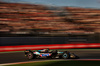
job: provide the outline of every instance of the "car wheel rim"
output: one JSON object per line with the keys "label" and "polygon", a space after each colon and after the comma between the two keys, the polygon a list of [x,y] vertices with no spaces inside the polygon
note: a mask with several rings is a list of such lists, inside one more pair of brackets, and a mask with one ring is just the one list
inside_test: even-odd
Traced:
{"label": "car wheel rim", "polygon": [[28,57],[29,59],[32,58],[32,54],[29,54]]}
{"label": "car wheel rim", "polygon": [[67,56],[66,52],[64,55],[63,53],[63,57],[66,58]]}

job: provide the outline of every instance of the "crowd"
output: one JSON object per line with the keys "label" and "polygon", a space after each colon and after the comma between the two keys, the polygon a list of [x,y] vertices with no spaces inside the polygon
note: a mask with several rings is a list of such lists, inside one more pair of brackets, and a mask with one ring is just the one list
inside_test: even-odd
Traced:
{"label": "crowd", "polygon": [[[42,33],[41,32],[45,34],[45,33],[49,34],[58,33],[69,34],[67,33],[75,34],[79,34],[96,33],[100,33],[100,10],[98,9],[87,8],[71,7],[62,7],[63,10],[54,9],[50,9],[49,7],[42,5],[26,4],[10,3],[0,2],[0,32],[14,34],[21,34],[19,33],[24,34],[22,33],[27,34],[33,34],[38,32]],[[55,7],[58,8],[60,7]]]}

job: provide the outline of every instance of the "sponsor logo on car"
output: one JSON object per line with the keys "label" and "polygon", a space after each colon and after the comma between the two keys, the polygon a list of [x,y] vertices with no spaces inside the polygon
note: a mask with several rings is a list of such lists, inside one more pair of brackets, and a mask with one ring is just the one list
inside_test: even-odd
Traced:
{"label": "sponsor logo on car", "polygon": [[46,56],[51,56],[51,54],[42,54],[40,55],[41,57]]}

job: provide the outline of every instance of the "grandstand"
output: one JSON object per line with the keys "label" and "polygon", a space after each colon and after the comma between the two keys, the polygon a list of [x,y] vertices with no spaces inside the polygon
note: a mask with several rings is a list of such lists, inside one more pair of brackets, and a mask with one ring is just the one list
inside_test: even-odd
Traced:
{"label": "grandstand", "polygon": [[15,35],[20,35],[18,34],[25,35],[35,35],[33,36],[38,35],[38,36],[42,35],[46,36],[49,35],[53,36],[57,36],[61,35],[60,36],[64,35],[64,36],[69,34],[76,35],[80,35],[95,34],[100,33],[100,9],[85,8],[73,7],[58,7],[50,6],[50,7],[43,5],[30,4],[26,4],[12,3],[0,2],[0,34],[8,35],[6,34]]}

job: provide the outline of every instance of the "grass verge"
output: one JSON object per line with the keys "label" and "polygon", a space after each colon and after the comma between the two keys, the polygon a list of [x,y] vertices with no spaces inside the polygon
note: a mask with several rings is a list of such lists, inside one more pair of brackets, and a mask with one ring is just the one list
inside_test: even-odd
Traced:
{"label": "grass verge", "polygon": [[35,62],[31,63],[20,64],[12,65],[6,65],[9,66],[99,66],[100,65],[100,61],[45,61],[41,62],[37,62],[33,63]]}

